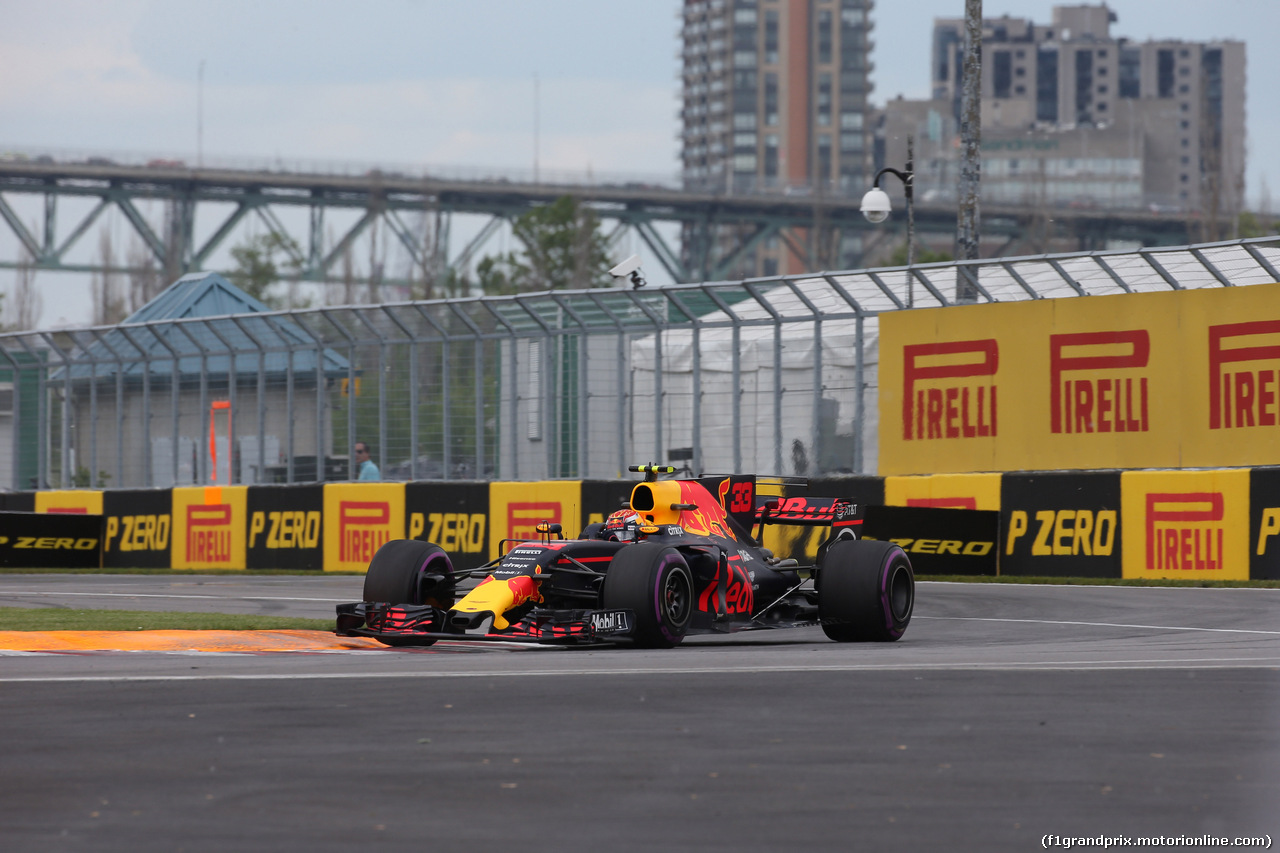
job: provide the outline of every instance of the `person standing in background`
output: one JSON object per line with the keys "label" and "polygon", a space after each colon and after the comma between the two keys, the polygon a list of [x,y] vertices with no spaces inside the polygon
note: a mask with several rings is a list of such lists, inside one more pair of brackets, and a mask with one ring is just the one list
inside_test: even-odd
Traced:
{"label": "person standing in background", "polygon": [[356,463],[358,467],[358,481],[380,481],[380,472],[378,466],[371,460],[368,448],[365,442],[360,441],[355,443],[354,450]]}

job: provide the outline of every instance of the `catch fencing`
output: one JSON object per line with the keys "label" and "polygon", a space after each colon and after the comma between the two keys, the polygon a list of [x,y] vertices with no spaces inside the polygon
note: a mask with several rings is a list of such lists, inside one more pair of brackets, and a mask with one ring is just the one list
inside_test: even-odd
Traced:
{"label": "catch fencing", "polygon": [[1248,285],[1280,281],[1280,237],[1184,247],[1049,255],[634,289],[629,287],[201,317],[0,335],[0,486],[15,490],[86,487],[119,489],[192,485],[286,483],[355,479],[350,449],[363,440],[386,480],[473,480],[614,479],[636,462],[669,463],[696,474],[738,472],[814,476],[877,472],[878,317],[881,313],[961,304]]}

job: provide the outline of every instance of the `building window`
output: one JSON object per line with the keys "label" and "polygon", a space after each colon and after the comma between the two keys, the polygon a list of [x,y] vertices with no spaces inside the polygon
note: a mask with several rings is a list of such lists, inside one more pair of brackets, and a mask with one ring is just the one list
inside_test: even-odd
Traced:
{"label": "building window", "polygon": [[1160,49],[1157,54],[1157,95],[1161,98],[1172,98],[1175,92],[1174,73],[1175,62],[1173,49]]}
{"label": "building window", "polygon": [[993,89],[993,97],[998,98],[1009,98],[1011,93],[1012,77],[1012,56],[1008,50],[993,51],[993,69],[992,73]]}
{"label": "building window", "polygon": [[1119,96],[1123,98],[1138,98],[1140,94],[1140,80],[1141,50],[1131,48],[1123,48],[1120,53],[1119,60]]}
{"label": "building window", "polygon": [[823,134],[817,137],[817,163],[816,182],[819,187],[825,187],[831,177],[832,157],[831,136]]}
{"label": "building window", "polygon": [[778,75],[774,73],[765,73],[764,100],[765,125],[770,126],[776,126],[779,122],[779,108]]}
{"label": "building window", "polygon": [[833,42],[833,19],[832,12],[828,9],[820,9],[817,16],[817,63],[828,63],[832,62]]}
{"label": "building window", "polygon": [[776,178],[778,174],[778,155],[779,137],[775,134],[771,134],[764,137],[764,167],[763,169],[765,178]]}
{"label": "building window", "polygon": [[832,119],[832,76],[828,73],[818,74],[818,79],[816,99],[816,123],[820,126],[830,126]]}
{"label": "building window", "polygon": [[1078,50],[1075,57],[1076,111],[1076,122],[1081,123],[1089,122],[1092,118],[1090,109],[1092,99],[1091,94],[1093,83],[1093,52],[1088,50]]}
{"label": "building window", "polygon": [[1058,121],[1058,61],[1059,55],[1057,50],[1041,50],[1037,52],[1036,109],[1036,117],[1037,121],[1054,122]]}
{"label": "building window", "polygon": [[765,12],[764,47],[766,64],[774,64],[778,63],[779,39],[779,14],[777,10],[770,9]]}

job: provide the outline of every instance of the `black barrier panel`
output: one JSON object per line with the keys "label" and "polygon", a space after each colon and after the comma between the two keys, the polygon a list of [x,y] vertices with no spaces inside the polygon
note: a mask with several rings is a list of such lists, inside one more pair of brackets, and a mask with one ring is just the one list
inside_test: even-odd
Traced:
{"label": "black barrier panel", "polygon": [[1000,513],[996,511],[872,505],[865,508],[863,534],[866,538],[892,541],[898,544],[907,552],[916,573],[930,575],[996,575]]}
{"label": "black barrier panel", "polygon": [[323,484],[250,486],[247,490],[247,509],[246,566],[250,569],[278,569],[323,570],[324,552],[323,527]]}
{"label": "black barrier panel", "polygon": [[1254,468],[1250,474],[1250,545],[1250,580],[1280,580],[1280,468]]}
{"label": "black barrier panel", "polygon": [[0,566],[8,568],[101,568],[102,561],[103,516],[72,513],[54,513],[46,514],[11,512],[0,512]]}
{"label": "black barrier panel", "polygon": [[1121,578],[1122,574],[1121,488],[1119,471],[1048,473],[1003,474],[1001,486],[1001,516],[1000,571],[1002,575],[1019,576]]}
{"label": "black barrier panel", "polygon": [[[846,476],[841,477],[811,478],[807,485],[797,484],[786,485],[783,489],[783,497],[807,496],[816,497],[835,497],[848,499],[856,503],[854,519],[862,521],[866,506],[883,504],[884,498],[884,478],[872,476]],[[830,527],[815,527],[811,528],[785,525],[773,525],[765,532],[766,545],[781,559],[793,558],[806,565],[811,564],[816,560],[818,548],[830,533]]]}
{"label": "black barrier panel", "polygon": [[172,495],[169,489],[145,489],[141,490],[108,490],[103,492],[103,513],[105,520],[103,565],[110,568],[171,568],[172,518]]}
{"label": "black barrier panel", "polygon": [[405,485],[405,513],[408,538],[433,542],[447,551],[455,568],[462,569],[476,568],[488,562],[489,510],[489,486],[487,482],[471,481],[411,482]]}
{"label": "black barrier panel", "polygon": [[[637,484],[643,481],[643,475],[637,474],[634,479],[622,480],[584,480],[581,484],[581,499],[582,503],[580,515],[584,528],[594,522],[601,522],[614,512],[622,508],[629,500],[632,491]],[[577,536],[580,531],[566,531],[566,535]]]}
{"label": "black barrier panel", "polygon": [[31,492],[0,493],[0,511],[19,512],[35,512],[35,494]]}

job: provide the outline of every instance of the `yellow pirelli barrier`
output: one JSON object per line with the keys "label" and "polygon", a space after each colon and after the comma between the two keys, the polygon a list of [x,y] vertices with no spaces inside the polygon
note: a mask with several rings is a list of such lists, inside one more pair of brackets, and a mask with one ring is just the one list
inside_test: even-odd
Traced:
{"label": "yellow pirelli barrier", "polygon": [[80,490],[52,490],[48,491],[36,492],[34,496],[34,510],[40,513],[71,513],[97,515],[103,514],[103,495],[102,491]]}
{"label": "yellow pirelli barrier", "polygon": [[967,474],[903,477],[885,477],[885,504],[889,506],[949,508],[955,509],[999,510],[1001,506],[1001,474]]}
{"label": "yellow pirelli barrier", "polygon": [[954,307],[888,314],[881,317],[880,360],[880,473],[884,475],[957,472],[1214,467],[1276,464],[1280,459],[1280,285],[1266,285]]}
{"label": "yellow pirelli barrier", "polygon": [[1250,472],[1245,469],[1208,471],[1138,471],[1122,473],[1123,577],[1132,578],[1199,580],[1247,580],[1250,576],[1249,530]]}
{"label": "yellow pirelli barrier", "polygon": [[324,523],[324,571],[364,571],[377,550],[388,541],[405,537],[405,485],[401,483],[325,483],[323,501]]}
{"label": "yellow pirelli barrier", "polygon": [[538,537],[535,527],[539,522],[559,523],[566,537],[577,537],[581,528],[582,483],[576,481],[542,481],[528,483],[506,482],[491,483],[489,488],[490,518],[489,554],[496,556],[501,539],[533,539]]}
{"label": "yellow pirelli barrier", "polygon": [[173,521],[171,567],[177,569],[228,569],[241,570],[246,568],[246,507],[247,487],[242,486],[179,487],[172,490],[172,515]]}

